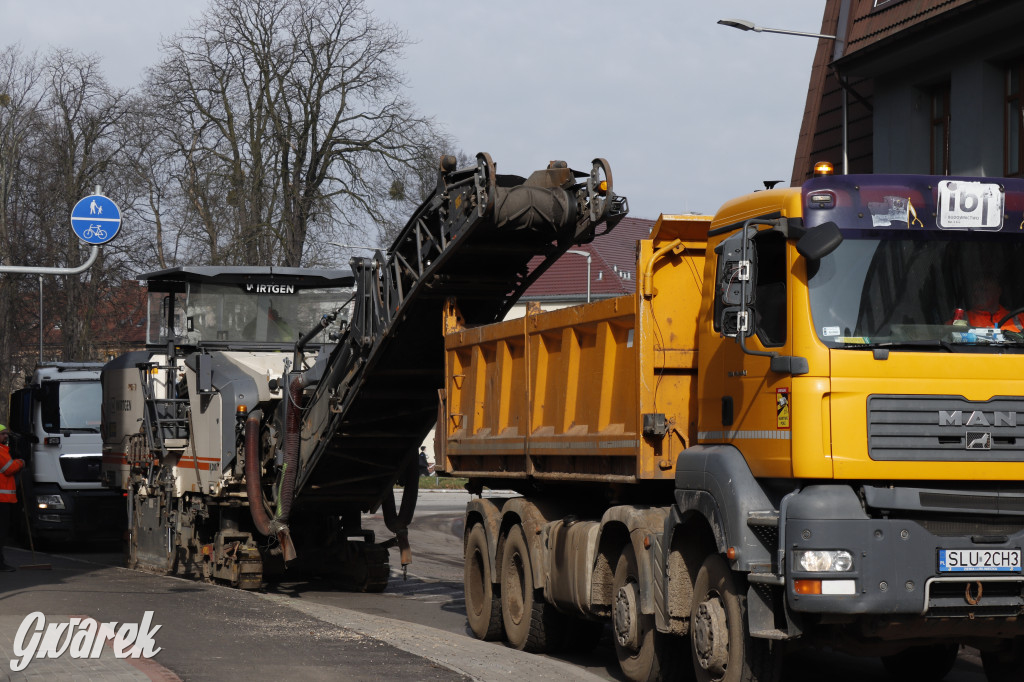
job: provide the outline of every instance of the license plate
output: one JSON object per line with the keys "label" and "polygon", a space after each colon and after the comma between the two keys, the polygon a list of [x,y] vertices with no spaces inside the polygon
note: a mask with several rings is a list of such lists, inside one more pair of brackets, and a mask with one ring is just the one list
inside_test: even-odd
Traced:
{"label": "license plate", "polygon": [[1021,549],[939,549],[938,568],[939,572],[1021,572]]}

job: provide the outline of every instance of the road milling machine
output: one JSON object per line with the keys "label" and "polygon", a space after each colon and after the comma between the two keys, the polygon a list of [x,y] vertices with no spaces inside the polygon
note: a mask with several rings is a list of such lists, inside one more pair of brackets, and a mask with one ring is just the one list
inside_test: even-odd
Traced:
{"label": "road milling machine", "polygon": [[[474,165],[458,169],[452,157],[443,157],[436,189],[415,212],[389,250],[350,260],[351,271],[266,267],[178,267],[144,275],[149,291],[148,346],[110,361],[103,369],[103,474],[106,485],[126,491],[130,533],[129,565],[163,573],[179,572],[244,588],[258,588],[267,576],[283,573],[325,575],[352,589],[383,591],[390,574],[388,547],[398,546],[403,567],[412,560],[407,528],[414,512],[418,479],[417,450],[437,419],[438,391],[444,387],[443,305],[455,295],[467,323],[481,324],[500,320],[526,288],[567,250],[611,229],[628,211],[625,199],[614,194],[609,164],[599,158],[583,173],[557,161],[527,177],[497,174],[488,154],[479,154]],[[381,543],[361,525],[361,515],[381,511],[393,536]],[[396,483],[406,489],[398,506],[393,495]]]}

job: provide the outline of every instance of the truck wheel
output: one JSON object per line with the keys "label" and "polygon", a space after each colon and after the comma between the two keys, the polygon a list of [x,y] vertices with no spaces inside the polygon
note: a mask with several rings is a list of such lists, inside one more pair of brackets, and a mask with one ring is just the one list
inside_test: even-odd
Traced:
{"label": "truck wheel", "polygon": [[774,682],[778,677],[781,659],[768,640],[753,638],[748,633],[745,615],[745,599],[740,591],[737,578],[720,555],[715,554],[708,557],[701,566],[694,585],[691,609],[690,643],[696,680],[700,682]]}
{"label": "truck wheel", "polygon": [[[938,682],[946,677],[955,664],[960,646],[954,642],[953,644],[940,644],[910,647],[896,654],[881,657],[882,664],[890,674],[899,679],[912,679],[924,682]],[[1018,675],[1013,679],[1020,679]]]}
{"label": "truck wheel", "polygon": [[508,642],[513,648],[530,652],[545,652],[555,648],[558,636],[565,632],[557,626],[563,619],[553,606],[544,602],[541,594],[535,589],[528,545],[521,525],[512,526],[507,536],[501,562],[501,613]]}
{"label": "truck wheel", "polygon": [[636,682],[646,682],[662,678],[655,644],[655,629],[653,615],[643,614],[640,609],[639,573],[633,545],[626,545],[618,560],[613,579],[613,593],[612,626],[616,652],[621,670],[626,677]]}
{"label": "truck wheel", "polygon": [[988,682],[1018,682],[1024,678],[1024,639],[1011,640],[1008,646],[995,650],[982,650],[981,656],[985,677]]}
{"label": "truck wheel", "polygon": [[500,640],[504,634],[502,620],[501,601],[495,592],[491,578],[486,535],[482,525],[475,524],[467,536],[464,559],[464,591],[468,621],[471,629],[479,640]]}

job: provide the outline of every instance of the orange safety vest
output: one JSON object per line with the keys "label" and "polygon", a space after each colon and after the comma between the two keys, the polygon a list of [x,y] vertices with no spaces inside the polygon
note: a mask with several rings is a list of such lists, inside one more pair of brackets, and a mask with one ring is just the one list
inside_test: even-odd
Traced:
{"label": "orange safety vest", "polygon": [[[997,311],[993,312],[978,310],[971,310],[967,312],[967,319],[970,326],[976,328],[993,328],[999,320],[1006,316],[1009,311],[1000,305]],[[1023,331],[1024,327],[1019,320],[1019,316],[1014,316],[1003,324],[1002,329],[1013,331]]]}
{"label": "orange safety vest", "polygon": [[21,471],[24,465],[23,460],[17,459],[12,459],[7,445],[0,445],[0,503],[17,503],[16,487],[14,475]]}

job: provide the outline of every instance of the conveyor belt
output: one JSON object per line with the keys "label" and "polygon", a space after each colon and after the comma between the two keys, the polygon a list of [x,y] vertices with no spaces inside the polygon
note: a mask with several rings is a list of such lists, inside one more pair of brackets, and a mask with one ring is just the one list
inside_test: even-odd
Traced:
{"label": "conveyor belt", "polygon": [[357,288],[354,312],[348,330],[325,362],[307,373],[314,390],[304,409],[295,502],[363,512],[378,508],[408,465],[414,465],[418,448],[435,422],[444,373],[442,308],[447,298],[456,297],[467,324],[482,324],[502,319],[522,293],[569,247],[592,240],[601,224],[605,233],[627,213],[626,198],[614,195],[610,168],[604,159],[595,160],[589,173],[575,172],[559,161],[527,178],[496,174],[489,155],[479,154],[476,166],[456,169],[450,156],[443,160],[436,190],[419,208],[387,253],[351,260]]}

